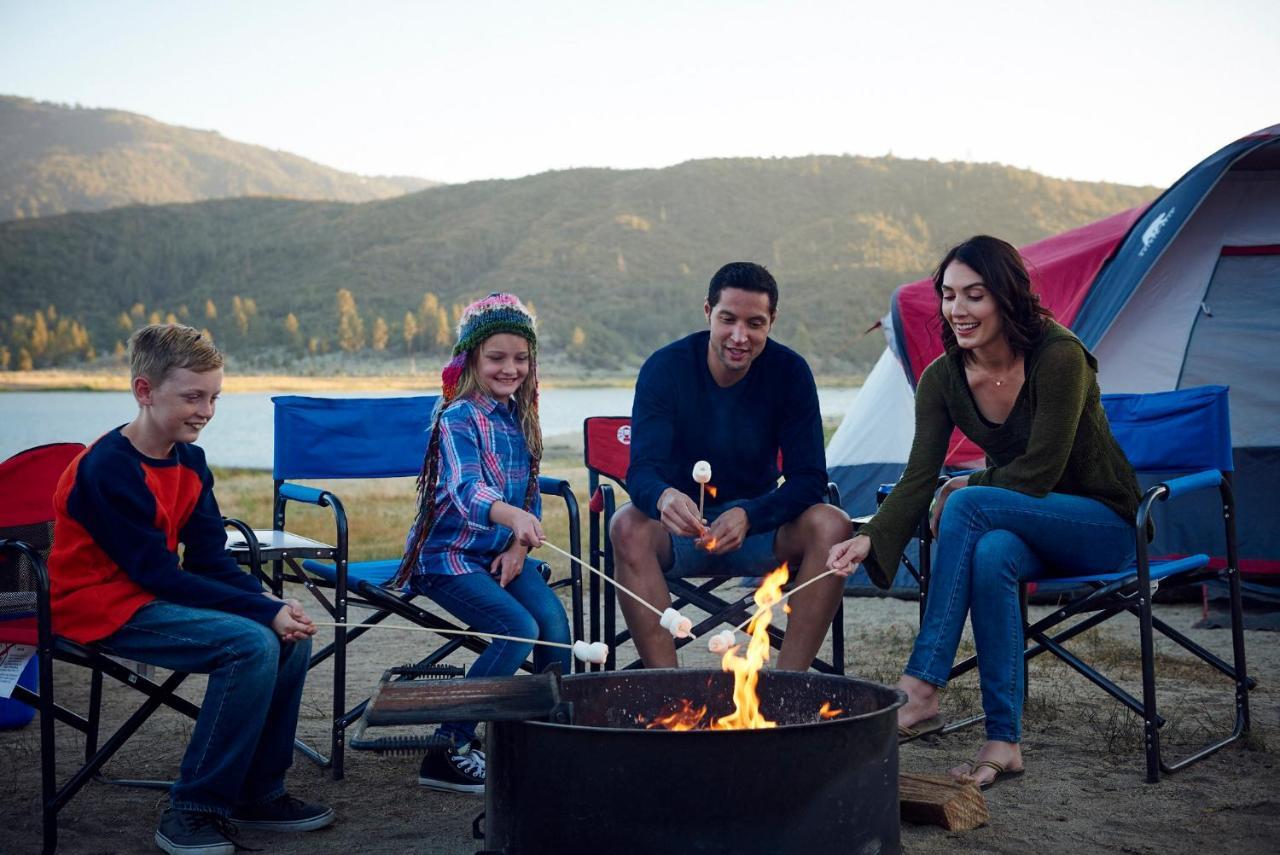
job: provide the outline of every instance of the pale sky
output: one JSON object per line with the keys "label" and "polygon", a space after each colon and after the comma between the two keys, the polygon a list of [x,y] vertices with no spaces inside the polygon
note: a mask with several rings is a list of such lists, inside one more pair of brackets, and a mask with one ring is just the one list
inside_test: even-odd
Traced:
{"label": "pale sky", "polygon": [[706,157],[854,154],[1001,162],[1058,177],[1168,186],[1203,157],[1243,134],[1280,122],[1280,3],[1275,0],[1126,0],[849,2],[565,2],[457,0],[450,2],[187,2],[0,0],[0,94],[126,110],[292,153],[354,173],[413,175],[452,182],[513,177],[576,166],[659,167]]}

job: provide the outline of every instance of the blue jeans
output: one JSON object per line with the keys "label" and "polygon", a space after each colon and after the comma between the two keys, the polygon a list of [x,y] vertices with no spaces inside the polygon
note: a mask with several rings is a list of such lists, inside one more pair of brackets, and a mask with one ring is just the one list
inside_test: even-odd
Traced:
{"label": "blue jeans", "polygon": [[1135,556],[1134,526],[1102,503],[1085,497],[1052,493],[1040,499],[1002,488],[976,486],[962,488],[949,495],[940,521],[937,547],[921,628],[905,673],[942,688],[946,685],[967,616],[970,612],[977,654],[987,739],[1020,742],[1024,676],[1023,662],[1024,640],[1018,593],[1019,581],[1122,570]]}
{"label": "blue jeans", "polygon": [[[430,598],[473,630],[568,644],[572,640],[564,607],[538,571],[539,560],[527,559],[522,571],[504,588],[488,573],[470,573],[461,575],[417,574],[411,580],[413,590]],[[532,651],[534,670],[539,672],[553,662],[560,663],[563,673],[570,673],[571,659],[569,649],[495,639],[476,660],[467,673],[468,677],[513,676]],[[475,738],[477,722],[449,722],[440,726],[439,733],[450,738],[458,745]]]}
{"label": "blue jeans", "polygon": [[172,807],[229,816],[235,806],[266,802],[285,792],[285,775],[292,762],[295,731],[310,654],[310,640],[283,644],[272,629],[247,618],[222,611],[187,607],[157,599],[143,607],[120,629],[97,645],[109,654],[178,671],[209,674],[202,706],[170,794]]}

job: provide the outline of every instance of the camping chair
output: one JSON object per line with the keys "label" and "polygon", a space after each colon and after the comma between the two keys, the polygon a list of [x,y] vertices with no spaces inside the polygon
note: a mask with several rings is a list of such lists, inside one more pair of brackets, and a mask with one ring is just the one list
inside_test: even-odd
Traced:
{"label": "camping chair", "polygon": [[[1034,623],[1027,623],[1023,588],[1025,638],[1036,643],[1024,652],[1024,663],[1045,652],[1052,653],[1143,719],[1148,783],[1158,782],[1161,772],[1173,773],[1239,739],[1249,728],[1248,692],[1256,684],[1246,673],[1234,502],[1231,488],[1232,450],[1227,387],[1206,386],[1161,393],[1103,395],[1102,402],[1114,434],[1137,473],[1163,479],[1144,492],[1136,520],[1136,561],[1121,573],[1055,576],[1044,581],[1076,587],[1084,592]],[[1153,632],[1157,631],[1231,679],[1235,688],[1235,722],[1231,734],[1176,762],[1166,763],[1160,750],[1160,728],[1166,723],[1157,711]],[[1228,663],[1152,614],[1152,602],[1156,587],[1173,588],[1225,577],[1230,592],[1233,663]],[[1158,505],[1216,489],[1219,502],[1204,497],[1204,512],[1222,514],[1224,538],[1221,543],[1205,545],[1213,553],[1225,549],[1225,566],[1217,569],[1207,553],[1151,559],[1145,531]],[[1123,612],[1139,619],[1143,692],[1140,700],[1065,648],[1065,642]],[[952,678],[976,668],[976,657],[970,657],[952,668]],[[1090,616],[1062,629],[1065,622],[1087,612]],[[927,554],[927,542],[920,553]]]}
{"label": "camping chair", "polygon": [[[590,497],[589,512],[590,563],[610,578],[614,576],[614,559],[608,530],[617,505],[613,485],[601,480],[607,478],[623,489],[629,463],[630,417],[589,417],[584,422],[584,460],[588,473]],[[736,625],[746,618],[753,601],[750,593],[730,602],[713,592],[734,577],[692,577],[666,579],[676,610],[691,604],[708,615],[693,627],[694,635],[700,636],[722,624]],[[628,630],[616,631],[616,595],[613,585],[604,585],[602,622],[600,580],[593,573],[589,587],[589,607],[591,614],[591,641],[600,640],[601,631],[610,651],[604,667],[607,671],[617,668],[616,649],[632,637]],[[832,621],[832,656],[830,662],[815,658],[812,668],[824,673],[844,674],[843,599]],[[768,628],[771,647],[780,650],[784,633],[775,625]],[[828,502],[839,506],[838,492],[834,484],[828,484]],[[637,668],[643,665],[638,659],[624,668]],[[677,649],[692,639],[676,639]]]}
{"label": "camping chair", "polygon": [[[164,705],[194,719],[200,707],[174,694],[188,674],[175,671],[158,684],[145,669],[132,667],[99,651],[95,645],[83,645],[53,633],[50,611],[48,571],[45,562],[52,543],[55,487],[65,468],[85,447],[78,443],[59,443],[28,449],[0,464],[0,559],[0,644],[34,646],[38,672],[38,689],[34,692],[20,685],[15,688],[13,698],[39,711],[43,852],[50,853],[57,847],[57,815],[91,778],[117,784],[167,789],[171,782],[105,778],[100,770],[155,711]],[[104,674],[142,693],[144,701],[111,736],[99,744]],[[90,670],[89,712],[83,716],[56,703],[52,669],[55,660]],[[55,720],[85,735],[84,763],[59,788],[56,776]],[[241,522],[227,521],[243,531],[249,530]]]}
{"label": "camping chair", "polygon": [[[273,530],[255,532],[259,560],[271,564],[270,585],[279,595],[286,580],[302,584],[337,624],[347,624],[350,606],[368,608],[373,614],[349,629],[335,629],[333,642],[313,654],[310,668],[333,658],[333,709],[330,753],[327,758],[302,744],[298,747],[319,765],[331,767],[334,779],[343,778],[345,730],[363,714],[367,701],[346,708],[346,646],[393,614],[426,628],[461,629],[457,625],[411,602],[418,596],[410,590],[392,591],[384,587],[395,576],[402,554],[382,560],[350,562],[347,516],[342,502],[332,490],[295,484],[296,479],[373,479],[419,475],[428,438],[427,431],[438,396],[333,399],[297,396],[275,396]],[[330,545],[286,532],[286,512],[290,502],[331,509],[334,523],[334,541]],[[570,552],[580,555],[580,524],[576,499],[567,481],[541,476],[538,483],[542,494],[560,496],[568,511]],[[448,636],[443,645],[416,664],[419,669],[433,667],[461,648],[481,653],[488,645],[480,638]],[[551,585],[571,587],[573,638],[582,638],[582,588],[580,567],[571,563],[569,577]],[[238,550],[243,561],[251,561],[249,542]],[[412,493],[406,492],[406,508],[412,506]]]}

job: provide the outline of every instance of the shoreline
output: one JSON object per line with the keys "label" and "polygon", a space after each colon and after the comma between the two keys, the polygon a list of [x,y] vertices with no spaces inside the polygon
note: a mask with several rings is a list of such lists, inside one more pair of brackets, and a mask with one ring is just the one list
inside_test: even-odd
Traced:
{"label": "shoreline", "polygon": [[[299,393],[365,391],[407,391],[438,392],[441,386],[436,373],[308,376],[304,375],[240,373],[232,372],[224,380],[223,391],[229,393],[256,392]],[[82,371],[54,369],[38,370],[0,372],[0,392],[124,392],[130,387],[127,371]],[[544,374],[539,377],[540,388],[632,388],[635,382],[635,373],[594,376]],[[816,385],[829,388],[853,388],[862,385],[865,374],[815,375]]]}

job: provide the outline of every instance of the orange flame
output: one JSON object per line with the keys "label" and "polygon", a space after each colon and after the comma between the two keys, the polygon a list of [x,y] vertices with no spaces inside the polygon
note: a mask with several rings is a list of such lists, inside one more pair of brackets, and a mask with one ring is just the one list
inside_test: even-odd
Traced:
{"label": "orange flame", "polygon": [[776,722],[768,720],[760,711],[760,700],[758,691],[759,673],[770,654],[768,628],[772,621],[773,607],[782,599],[782,588],[790,574],[785,563],[766,577],[753,596],[757,609],[747,628],[750,638],[745,656],[739,655],[740,644],[732,647],[722,657],[722,668],[734,674],[734,698],[735,710],[732,714],[712,721],[711,729],[760,729],[776,727]]}
{"label": "orange flame", "polygon": [[716,538],[713,536],[701,544],[701,548],[709,552],[715,549],[718,542]]}
{"label": "orange flame", "polygon": [[707,484],[705,489],[710,496],[714,499],[717,495],[717,488],[711,484]]}
{"label": "orange flame", "polygon": [[704,705],[695,708],[689,699],[680,699],[677,707],[666,714],[657,716],[646,725],[646,729],[653,729],[662,728],[674,731],[686,731],[696,729],[706,715],[708,708]]}
{"label": "orange flame", "polygon": [[824,701],[824,702],[818,713],[819,717],[824,720],[833,718],[839,716],[844,712],[843,709],[832,709],[830,701]]}

